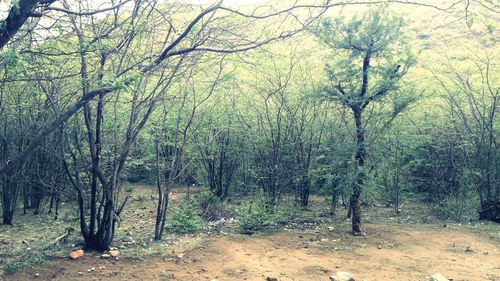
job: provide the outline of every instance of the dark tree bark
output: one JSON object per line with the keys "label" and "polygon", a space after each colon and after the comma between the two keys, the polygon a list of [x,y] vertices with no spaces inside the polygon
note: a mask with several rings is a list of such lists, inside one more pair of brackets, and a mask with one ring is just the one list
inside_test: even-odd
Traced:
{"label": "dark tree bark", "polygon": [[55,1],[27,0],[19,0],[18,4],[12,6],[6,19],[1,23],[0,28],[0,49],[2,49],[13,37],[30,17],[40,17],[41,14],[34,12],[35,8],[41,3],[45,3],[49,4]]}
{"label": "dark tree bark", "polygon": [[355,122],[356,130],[357,148],[355,157],[356,161],[356,168],[355,177],[353,182],[352,193],[350,201],[350,206],[352,214],[352,231],[355,235],[363,233],[361,226],[361,209],[360,198],[361,194],[365,181],[364,164],[366,156],[365,143],[365,135],[363,126],[362,121],[362,114],[363,110],[359,107],[353,106],[352,110]]}
{"label": "dark tree bark", "polygon": [[338,203],[339,188],[337,179],[333,179],[332,182],[332,194],[331,207],[330,214],[333,216],[335,216]]}

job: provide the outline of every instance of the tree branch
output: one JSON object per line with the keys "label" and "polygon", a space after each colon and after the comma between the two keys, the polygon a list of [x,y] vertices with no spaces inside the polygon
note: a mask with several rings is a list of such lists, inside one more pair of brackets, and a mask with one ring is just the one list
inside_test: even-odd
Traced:
{"label": "tree branch", "polygon": [[105,94],[113,91],[117,89],[117,86],[112,88],[104,88],[96,90],[90,92],[84,96],[76,103],[60,115],[57,119],[52,122],[33,138],[27,147],[18,155],[13,159],[8,160],[4,165],[0,166],[0,174],[4,173],[10,169],[15,169],[19,163],[20,164],[42,143],[45,138],[57,128],[62,125],[72,116],[88,102],[96,96],[101,94]]}
{"label": "tree branch", "polygon": [[81,12],[71,11],[72,10],[56,7],[50,7],[46,9],[48,10],[57,11],[65,13],[70,15],[81,16],[89,16],[94,15],[105,12],[111,11],[121,7],[122,6],[129,2],[131,2],[131,0],[124,0],[124,1],[110,7],[99,9],[91,11],[85,11]]}

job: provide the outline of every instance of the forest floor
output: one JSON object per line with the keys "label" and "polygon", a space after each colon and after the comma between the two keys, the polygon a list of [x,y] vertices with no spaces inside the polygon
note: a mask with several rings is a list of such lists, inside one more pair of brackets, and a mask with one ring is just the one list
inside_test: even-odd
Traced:
{"label": "forest floor", "polygon": [[[68,245],[51,246],[51,242],[70,220],[55,223],[42,217],[35,223],[36,232],[31,234],[25,231],[33,226],[25,222],[8,228],[0,227],[0,260],[18,268],[0,275],[0,280],[204,280],[264,280],[268,277],[277,277],[280,281],[295,280],[326,280],[338,271],[350,272],[359,280],[427,280],[427,277],[439,272],[451,280],[489,280],[500,281],[500,224],[475,222],[469,224],[437,223],[424,224],[401,220],[402,216],[386,215],[383,220],[374,220],[369,217],[383,217],[382,212],[389,213],[386,208],[372,208],[365,224],[366,237],[354,237],[348,232],[349,222],[344,219],[303,218],[287,225],[276,226],[272,231],[249,236],[237,234],[229,228],[207,229],[196,235],[169,235],[163,243],[152,243],[142,229],[152,230],[150,220],[154,218],[154,205],[140,199],[133,202],[128,215],[128,224],[119,228],[116,241],[121,241],[125,234],[134,236],[135,246],[119,248],[121,253],[118,259],[102,259],[98,253],[86,253],[80,260],[70,260],[67,255],[71,249],[78,248],[79,237],[76,235],[68,241]],[[37,252],[43,253],[43,264],[37,265]],[[19,261],[13,263],[15,256]]]}

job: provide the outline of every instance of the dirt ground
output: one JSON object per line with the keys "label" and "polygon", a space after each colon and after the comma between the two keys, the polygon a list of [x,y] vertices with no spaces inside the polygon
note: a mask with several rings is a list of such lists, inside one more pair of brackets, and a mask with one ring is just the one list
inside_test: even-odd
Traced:
{"label": "dirt ground", "polygon": [[[200,246],[184,253],[174,253],[178,256],[168,258],[152,257],[142,260],[122,258],[118,260],[103,260],[97,256],[87,255],[80,260],[54,259],[47,264],[27,270],[4,276],[5,280],[170,280],[265,280],[267,276],[278,277],[280,281],[295,280],[329,280],[329,276],[338,271],[347,271],[352,273],[360,280],[426,280],[426,277],[438,272],[455,281],[464,280],[500,280],[500,245],[497,238],[464,229],[451,227],[433,226],[367,225],[366,229],[368,236],[364,237],[353,237],[342,229],[298,230],[278,232],[264,236],[248,237],[240,236],[232,237],[221,235],[208,237]],[[88,272],[93,267],[97,270]]]}

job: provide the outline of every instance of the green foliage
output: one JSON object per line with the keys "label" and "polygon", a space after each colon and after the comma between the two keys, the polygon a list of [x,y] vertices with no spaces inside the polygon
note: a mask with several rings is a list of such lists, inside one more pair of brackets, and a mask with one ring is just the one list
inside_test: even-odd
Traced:
{"label": "green foliage", "polygon": [[11,4],[11,8],[10,8],[12,13],[16,15],[19,15],[20,13],[20,5],[19,1],[12,1]]}
{"label": "green foliage", "polygon": [[24,258],[18,261],[5,265],[4,270],[4,271],[8,273],[12,273],[16,271],[23,270],[38,265],[45,264],[47,261],[46,257],[42,255],[34,253],[24,257]]}
{"label": "green foliage", "polygon": [[147,199],[147,195],[143,193],[140,193],[135,196],[135,201],[140,202],[145,202]]}
{"label": "green foliage", "polygon": [[340,49],[351,50],[353,45],[357,47],[351,55],[356,56],[362,54],[363,50],[371,49],[378,50],[382,52],[391,51],[391,45],[401,40],[401,35],[400,31],[405,23],[401,17],[389,12],[386,5],[371,10],[360,17],[356,16],[349,20],[346,20],[345,16],[339,16],[332,20],[328,19],[323,21],[323,30],[319,32],[321,40],[334,47]]}
{"label": "green foliage", "polygon": [[277,206],[277,210],[275,214],[271,218],[273,222],[282,223],[286,223],[292,221],[301,215],[305,209],[304,208],[304,207],[300,205],[300,203],[295,200],[288,202],[282,202]]}
{"label": "green foliage", "polygon": [[194,199],[193,205],[199,210],[199,214],[205,221],[212,221],[216,220],[220,218],[223,212],[222,202],[221,202],[220,198],[216,196],[213,192],[209,191],[205,191],[198,194]]}
{"label": "green foliage", "polygon": [[[350,107],[356,104],[362,104],[367,96],[362,96],[359,92],[364,81],[363,73],[366,59],[371,62],[366,70],[369,79],[366,90],[369,96],[379,99],[387,95],[387,93],[398,89],[400,80],[415,63],[415,59],[409,47],[408,40],[402,32],[404,23],[402,18],[388,11],[384,5],[376,9],[370,11],[359,18],[355,16],[348,21],[343,17],[338,17],[333,20],[327,19],[322,22],[322,26],[315,31],[316,36],[326,45],[331,48],[334,54],[325,69],[330,83],[325,89],[328,96],[332,99],[341,101],[345,105]],[[394,107],[395,112],[399,113],[411,100],[398,100]]]}
{"label": "green foliage", "polygon": [[181,202],[180,206],[178,206],[172,209],[172,214],[170,220],[170,228],[175,232],[181,234],[185,234],[194,233],[201,229],[203,225],[203,219],[198,215],[195,207],[191,204],[187,204],[187,202]]}
{"label": "green foliage", "polygon": [[[315,164],[312,170],[312,182],[316,193],[327,196],[331,196],[333,191],[333,185],[335,185],[340,194],[342,193],[348,196],[351,190],[353,179],[354,161],[353,163],[352,153],[355,148],[353,144],[347,143],[332,143],[335,136],[329,136],[329,141],[321,150],[318,154],[315,160]],[[329,148],[334,147],[337,149],[333,151]]]}
{"label": "green foliage", "polygon": [[125,192],[131,193],[134,189],[134,186],[131,184],[127,184],[125,187]]}
{"label": "green foliage", "polygon": [[266,230],[270,225],[276,219],[276,215],[269,210],[269,200],[264,196],[260,196],[258,199],[254,200],[247,204],[243,205],[237,215],[237,223],[241,234],[248,234],[250,235],[260,231]]}
{"label": "green foliage", "polygon": [[470,200],[470,198],[474,198],[474,194],[459,194],[447,197],[440,202],[434,206],[433,211],[434,215],[438,218],[442,220],[453,220],[459,222],[465,220],[469,220],[473,219],[477,217],[477,210],[476,212],[477,205],[474,200]]}

